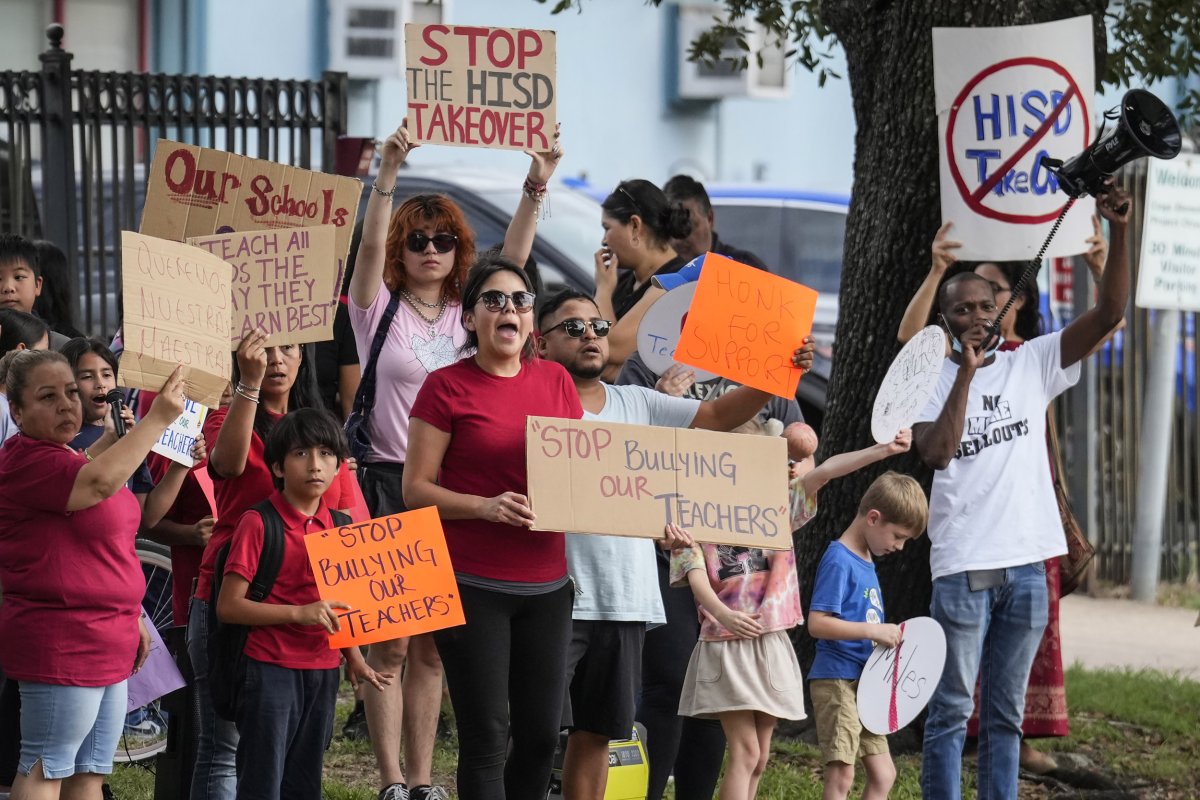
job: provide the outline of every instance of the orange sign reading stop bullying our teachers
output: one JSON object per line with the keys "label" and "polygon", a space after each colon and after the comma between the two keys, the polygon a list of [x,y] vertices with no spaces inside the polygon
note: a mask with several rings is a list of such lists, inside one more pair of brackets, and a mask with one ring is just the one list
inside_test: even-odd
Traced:
{"label": "orange sign reading stop bullying our teachers", "polygon": [[320,596],[325,601],[340,601],[351,606],[349,610],[339,610],[340,631],[330,635],[331,650],[405,637],[464,624],[465,618],[437,509],[430,507],[306,535],[305,542]]}
{"label": "orange sign reading stop bullying our teachers", "polygon": [[814,290],[786,279],[713,253],[704,255],[703,269],[674,356],[675,360],[742,384],[786,398],[794,397],[802,373],[792,365],[792,355],[811,331],[818,293]]}

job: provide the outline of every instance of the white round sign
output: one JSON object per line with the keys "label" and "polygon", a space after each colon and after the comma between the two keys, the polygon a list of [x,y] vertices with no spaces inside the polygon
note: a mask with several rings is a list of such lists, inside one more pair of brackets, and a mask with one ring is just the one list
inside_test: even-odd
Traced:
{"label": "white round sign", "polygon": [[[649,369],[659,376],[677,362],[673,358],[697,285],[694,280],[667,292],[652,304],[639,324],[637,339],[638,352]],[[694,370],[696,383],[706,382],[717,377],[714,373],[689,367]]]}
{"label": "white round sign", "polygon": [[928,703],[941,678],[946,657],[946,639],[941,627],[932,617],[916,617],[901,624],[901,643],[891,650],[877,644],[869,657],[859,680],[857,699],[860,720],[867,730],[882,735],[893,733],[911,722]]}
{"label": "white round sign", "polygon": [[933,393],[942,370],[946,349],[946,336],[940,327],[931,325],[923,329],[904,346],[894,359],[879,388],[872,412],[872,435],[877,443],[890,443],[900,430],[911,426]]}

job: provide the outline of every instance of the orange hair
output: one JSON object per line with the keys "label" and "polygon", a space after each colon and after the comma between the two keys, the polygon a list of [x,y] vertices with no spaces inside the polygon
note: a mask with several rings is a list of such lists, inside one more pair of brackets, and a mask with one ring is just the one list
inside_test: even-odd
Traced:
{"label": "orange hair", "polygon": [[384,282],[391,292],[406,287],[407,279],[403,259],[408,233],[424,226],[435,231],[454,234],[457,238],[454,266],[445,280],[443,290],[449,302],[460,302],[466,274],[475,257],[475,238],[460,208],[447,196],[436,194],[423,194],[408,198],[394,213],[390,222],[385,251]]}

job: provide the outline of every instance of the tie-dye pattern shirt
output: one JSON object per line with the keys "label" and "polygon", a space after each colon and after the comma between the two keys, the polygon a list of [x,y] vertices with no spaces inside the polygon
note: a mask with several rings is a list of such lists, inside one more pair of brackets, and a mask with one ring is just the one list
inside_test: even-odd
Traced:
{"label": "tie-dye pattern shirt", "polygon": [[[704,570],[715,593],[726,607],[748,614],[761,614],[759,621],[765,632],[787,630],[803,623],[794,549],[768,550],[727,545],[697,544],[672,553],[670,567],[670,582],[672,586],[688,586],[687,573],[693,570]],[[720,641],[738,638],[726,629],[699,604],[700,641]],[[801,526],[816,514],[816,497],[805,498],[797,480],[791,490],[801,495],[798,502],[793,494],[793,508],[801,509],[799,517]]]}

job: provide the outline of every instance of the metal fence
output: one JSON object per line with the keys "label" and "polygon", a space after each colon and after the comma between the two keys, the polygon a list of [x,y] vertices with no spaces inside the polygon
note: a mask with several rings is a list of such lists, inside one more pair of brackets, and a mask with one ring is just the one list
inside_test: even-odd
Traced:
{"label": "metal fence", "polygon": [[[1129,583],[1132,571],[1133,538],[1139,500],[1137,486],[1143,459],[1162,457],[1141,448],[1141,431],[1151,335],[1156,312],[1134,306],[1131,300],[1125,326],[1103,350],[1088,360],[1082,380],[1056,405],[1061,429],[1066,432],[1066,469],[1075,509],[1097,551],[1093,575],[1102,581],[1121,585]],[[1180,314],[1179,349],[1176,366],[1173,434],[1169,454],[1169,478],[1160,573],[1162,582],[1196,584],[1200,579],[1197,560],[1200,549],[1200,422],[1197,415],[1197,375],[1199,364],[1196,343],[1196,313]],[[1142,215],[1148,162],[1144,160],[1128,165],[1118,178],[1137,200],[1129,236],[1135,288],[1143,227]],[[1076,270],[1075,286],[1091,286],[1085,268]],[[1092,299],[1090,294],[1076,300],[1076,309],[1087,308]]]}
{"label": "metal fence", "polygon": [[79,300],[77,325],[87,333],[110,334],[118,323],[120,232],[138,229],[144,198],[146,173],[157,139],[172,139],[302,167],[333,169],[337,139],[346,125],[348,82],[346,73],[325,72],[319,81],[280,80],[71,70],[72,54],[61,49],[63,27],[53,24],[46,30],[50,46],[40,57],[40,71],[0,71],[0,230],[51,240],[67,254],[73,294]]}

